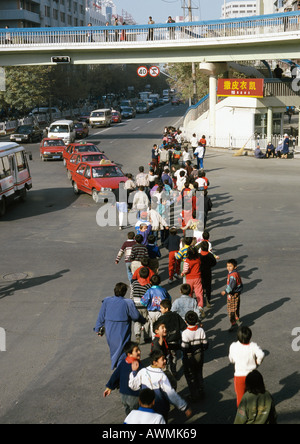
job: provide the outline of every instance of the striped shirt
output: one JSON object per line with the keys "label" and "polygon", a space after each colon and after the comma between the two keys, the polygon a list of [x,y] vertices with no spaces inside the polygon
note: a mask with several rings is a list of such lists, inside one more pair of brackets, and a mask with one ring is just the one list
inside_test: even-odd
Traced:
{"label": "striped shirt", "polygon": [[128,239],[128,240],[124,242],[120,250],[119,251],[115,261],[116,262],[118,263],[124,254],[124,256],[125,262],[129,262],[129,258],[131,254],[131,251],[134,244],[135,246],[136,241],[133,239]]}
{"label": "striped shirt", "polygon": [[128,261],[131,262],[136,261],[140,261],[145,257],[149,257],[148,250],[146,246],[139,244],[135,244],[132,248],[130,256]]}
{"label": "striped shirt", "polygon": [[186,259],[187,252],[189,247],[191,246],[187,245],[184,245],[175,255],[175,259],[179,260],[183,260]]}
{"label": "striped shirt", "polygon": [[208,341],[207,341],[205,332],[204,332],[203,328],[197,326],[193,327],[189,326],[182,332],[182,341],[181,346],[184,351],[191,352],[200,348],[206,349],[208,345]]}
{"label": "striped shirt", "polygon": [[132,298],[137,308],[144,308],[146,307],[142,304],[141,303],[141,299],[148,289],[151,288],[152,284],[141,285],[139,281],[137,280],[136,280],[132,282]]}

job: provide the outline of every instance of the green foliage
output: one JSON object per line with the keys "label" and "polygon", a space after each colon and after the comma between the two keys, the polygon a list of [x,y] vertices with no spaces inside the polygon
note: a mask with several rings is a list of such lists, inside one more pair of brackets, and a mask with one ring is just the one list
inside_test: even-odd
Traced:
{"label": "green foliage", "polygon": [[49,94],[49,84],[48,67],[38,66],[40,67],[10,67],[6,68],[6,91],[2,92],[1,96],[3,101],[7,104],[13,106],[18,109],[22,110],[34,107],[37,103],[41,103]]}
{"label": "green foliage", "polygon": [[[170,87],[176,90],[181,96],[185,101],[193,96],[192,63],[178,63],[178,64],[167,65],[167,70],[172,78],[168,80]],[[199,100],[208,93],[209,89],[209,80],[207,75],[199,71],[197,64],[195,64],[196,72],[196,76],[197,98]]]}

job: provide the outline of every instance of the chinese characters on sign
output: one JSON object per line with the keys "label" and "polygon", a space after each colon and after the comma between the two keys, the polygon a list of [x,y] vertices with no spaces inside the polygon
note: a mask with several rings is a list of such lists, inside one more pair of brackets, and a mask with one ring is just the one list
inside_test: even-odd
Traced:
{"label": "chinese characters on sign", "polygon": [[261,98],[263,97],[263,91],[264,79],[242,79],[218,79],[218,86],[217,95],[225,97],[230,96],[243,96]]}

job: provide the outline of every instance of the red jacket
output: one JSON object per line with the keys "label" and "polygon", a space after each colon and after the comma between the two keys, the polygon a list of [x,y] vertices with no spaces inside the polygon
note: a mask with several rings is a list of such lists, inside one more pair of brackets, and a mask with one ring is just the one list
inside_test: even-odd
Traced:
{"label": "red jacket", "polygon": [[186,279],[194,279],[201,278],[201,268],[200,270],[201,263],[201,259],[200,257],[196,259],[185,259],[184,261],[183,270],[183,274],[187,275],[186,276]]}

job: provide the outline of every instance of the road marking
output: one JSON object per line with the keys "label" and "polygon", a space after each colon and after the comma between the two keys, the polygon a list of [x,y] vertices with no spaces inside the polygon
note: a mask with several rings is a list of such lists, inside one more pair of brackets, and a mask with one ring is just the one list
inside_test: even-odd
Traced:
{"label": "road marking", "polygon": [[150,120],[147,122],[147,124],[152,122],[153,120],[154,119]]}
{"label": "road marking", "polygon": [[109,130],[113,128],[110,127],[108,128],[107,128],[99,132],[93,134],[93,135],[97,135]]}
{"label": "road marking", "polygon": [[133,131],[135,131],[141,127],[137,127],[132,130]]}

